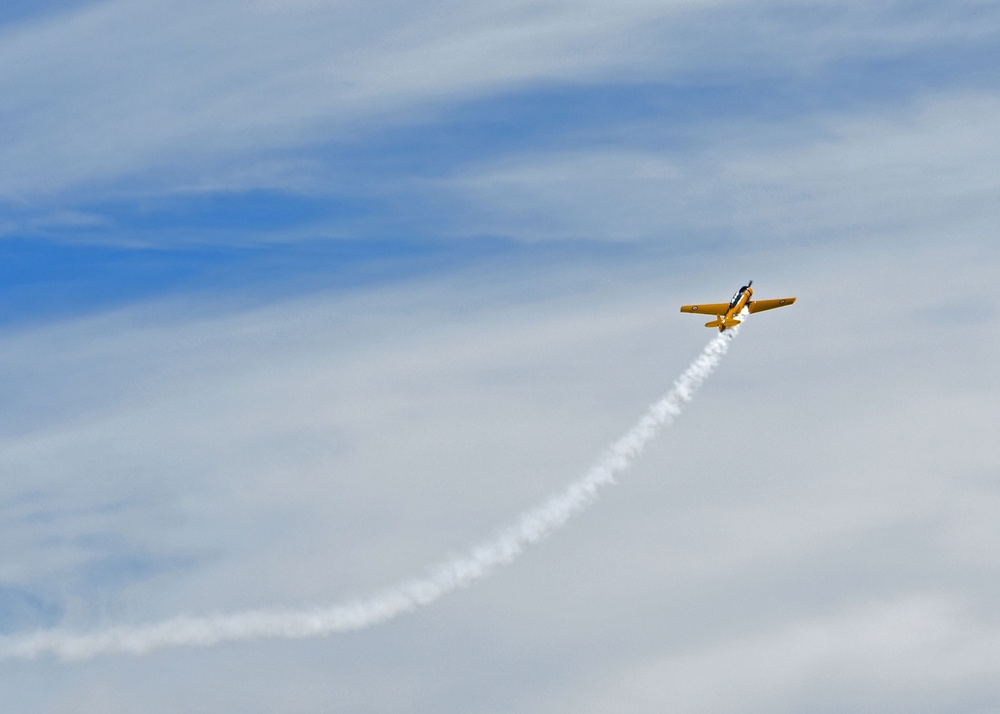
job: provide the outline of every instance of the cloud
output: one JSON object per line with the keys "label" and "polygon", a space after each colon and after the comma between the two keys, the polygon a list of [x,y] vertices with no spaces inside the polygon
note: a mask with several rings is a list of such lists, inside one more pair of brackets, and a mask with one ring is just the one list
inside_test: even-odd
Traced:
{"label": "cloud", "polygon": [[1000,108],[995,95],[941,95],[923,100],[919,106],[813,117],[809,133],[789,138],[776,136],[780,128],[770,123],[749,124],[743,119],[710,128],[710,143],[698,131],[694,149],[644,147],[534,153],[468,169],[447,182],[444,187],[463,197],[456,215],[463,231],[512,235],[538,239],[556,237],[610,241],[681,240],[671,237],[691,230],[712,236],[735,226],[733,238],[741,243],[797,244],[800,240],[856,240],[862,236],[884,238],[906,230],[906,241],[933,240],[945,230],[956,240],[978,240],[994,221],[1000,187],[992,168],[1000,158],[1000,128],[993,120]]}
{"label": "cloud", "polygon": [[[144,307],[5,337],[3,374],[24,386],[18,405],[47,384],[52,393],[27,434],[11,421],[2,442],[5,498],[33,489],[38,495],[19,512],[54,515],[48,520],[3,519],[8,584],[63,607],[65,626],[92,627],[251,607],[293,607],[363,595],[465,546],[575,476],[665,386],[708,332],[667,309],[724,280],[696,257],[683,264],[610,263],[571,277],[548,265],[529,273],[484,265],[461,274],[353,295],[325,294],[246,311],[183,303]],[[57,702],[106,682],[108,700],[165,711],[206,701],[240,701],[247,691],[273,706],[292,695],[305,711],[324,711],[331,701],[376,702],[359,682],[375,687],[387,711],[460,710],[465,685],[475,680],[497,710],[572,707],[594,682],[635,699],[654,678],[643,671],[709,672],[701,658],[738,664],[756,656],[758,638],[766,655],[799,631],[801,643],[841,622],[859,624],[814,658],[819,673],[839,672],[840,654],[865,642],[850,635],[906,601],[958,603],[954,645],[973,674],[984,666],[963,622],[989,622],[987,563],[995,498],[982,478],[996,458],[984,443],[994,408],[979,382],[944,370],[958,357],[980,362],[991,348],[974,325],[959,322],[948,333],[918,328],[905,297],[915,269],[942,269],[941,295],[916,293],[916,307],[990,290],[991,270],[961,274],[925,248],[895,255],[855,262],[835,255],[757,254],[757,260],[795,276],[799,303],[751,322],[709,390],[596,510],[492,580],[421,613],[336,644],[224,647],[210,654],[157,655],[157,667],[137,669],[116,659],[80,671],[25,710],[58,711]],[[813,698],[821,688],[806,672],[751,692],[736,672],[733,686],[766,709],[800,686]],[[650,689],[651,711],[688,691],[686,702],[708,702],[693,683],[686,691]],[[844,692],[892,691],[892,678],[868,684],[848,667]],[[963,416],[944,439],[932,405]],[[107,572],[108,556],[131,557],[131,579]],[[304,691],[252,684],[282,671]],[[181,692],[172,676],[153,676],[167,662],[191,684]],[[816,307],[835,294],[839,308],[816,321]],[[933,689],[947,702],[958,701],[948,678]],[[377,687],[388,671],[403,682],[390,693]],[[914,657],[930,656],[935,643],[918,639]],[[139,561],[174,567],[133,570]]]}
{"label": "cloud", "polygon": [[0,85],[9,97],[2,126],[9,139],[2,160],[17,168],[0,188],[0,195],[26,198],[86,183],[145,173],[149,166],[179,174],[178,182],[196,180],[214,161],[230,162],[253,147],[249,161],[256,162],[256,153],[338,136],[366,122],[433,101],[498,89],[513,83],[557,79],[619,62],[614,56],[594,50],[593,42],[664,11],[655,4],[638,4],[613,14],[600,4],[577,8],[520,3],[504,8],[443,2],[416,8],[396,2],[289,5],[230,3],[107,2],[58,16],[47,22],[8,30],[2,50]]}
{"label": "cloud", "polygon": [[[423,120],[460,101],[550,83],[588,84],[625,78],[666,81],[719,68],[736,76],[772,71],[824,66],[845,57],[882,56],[945,41],[959,43],[990,36],[992,14],[977,5],[982,16],[973,23],[960,13],[941,13],[900,3],[877,9],[825,7],[809,11],[797,6],[743,3],[627,2],[477,4],[442,2],[421,5],[419,12],[408,3],[241,3],[103,2],[6,29],[0,57],[0,86],[7,100],[0,124],[6,139],[0,158],[9,169],[0,185],[7,200],[32,202],[73,190],[93,196],[96,189],[173,191],[240,181],[243,189],[301,185],[311,170],[308,158],[286,154],[326,142],[355,141],[375,131]],[[870,30],[878,22],[886,26],[877,34]],[[769,39],[777,32],[782,39],[776,46]]]}
{"label": "cloud", "polygon": [[[860,609],[796,623],[778,631],[726,639],[698,653],[647,662],[628,672],[618,672],[580,693],[579,705],[594,711],[652,711],[656,707],[675,707],[693,712],[728,711],[799,711],[803,707],[829,709],[866,707],[873,698],[892,708],[908,709],[941,696],[942,691],[963,688],[969,693],[956,701],[975,702],[975,689],[997,673],[988,658],[1000,648],[1000,634],[993,628],[983,631],[958,602],[942,598],[919,597],[874,604]],[[804,692],[825,691],[822,704]]]}
{"label": "cloud", "polygon": [[[446,422],[457,409],[475,408],[474,392],[505,382],[510,371],[549,391],[561,343],[570,345],[595,327],[593,319],[562,324],[493,324],[494,339],[468,341],[467,333],[484,315],[474,308],[476,291],[466,291],[469,307],[457,308],[456,327],[439,326],[439,288],[357,302],[349,298],[313,298],[231,316],[199,316],[204,309],[186,301],[163,317],[149,307],[7,336],[4,354],[8,410],[32,417],[5,420],[3,442],[3,469],[14,475],[7,493],[18,494],[28,485],[39,494],[8,520],[7,542],[38,551],[9,573],[18,583],[41,586],[96,566],[112,555],[156,560],[169,553],[195,569],[227,549],[280,553],[278,533],[305,525],[297,505],[307,493],[328,504],[315,514],[327,543],[300,542],[309,558],[325,559],[328,548],[356,526],[376,538],[386,519],[383,499],[397,500],[390,482],[371,480],[372,469],[403,476],[418,453],[430,500],[437,500],[434,473],[460,454],[497,469],[513,458],[473,421],[452,428],[444,445],[431,405],[441,407]],[[392,581],[412,571],[414,562],[437,561],[443,553],[432,549],[397,559],[383,553],[379,567]],[[283,601],[279,592],[269,595],[258,587],[229,602],[224,588],[203,609]],[[341,591],[325,591],[302,572],[295,576],[307,589],[292,599],[328,600]],[[91,535],[123,533],[110,551]],[[273,546],[258,535],[243,544],[245,531],[272,530]],[[535,344],[527,365],[518,366],[525,355],[514,346],[524,341]],[[511,494],[505,497],[513,513],[527,503]],[[522,418],[525,427],[541,424],[542,414]],[[325,501],[330,488],[346,490],[342,498]],[[193,530],[175,526],[192,518],[200,525]],[[604,330],[621,330],[609,314]],[[463,311],[479,316],[464,328]],[[468,537],[483,537],[481,529],[468,529]],[[389,437],[384,422],[401,432]],[[89,539],[58,535],[64,530]],[[239,497],[227,492],[237,482]],[[367,527],[362,513],[373,514]]]}
{"label": "cloud", "polygon": [[[608,448],[586,474],[543,502],[524,511],[512,523],[487,540],[472,545],[466,553],[433,566],[428,574],[401,582],[382,591],[353,602],[313,607],[305,610],[246,611],[199,618],[180,617],[132,628],[115,627],[88,633],[71,633],[43,630],[7,640],[0,653],[12,657],[34,658],[48,653],[66,659],[88,659],[105,654],[143,654],[163,648],[190,646],[211,646],[230,641],[314,638],[368,629],[432,604],[441,598],[485,578],[519,558],[528,547],[538,544],[594,504],[601,489],[614,482],[615,476],[627,471],[649,442],[680,413],[682,408],[718,365],[739,328],[735,327],[713,338],[675,382],[670,391],[647,411],[635,426]],[[119,564],[111,570],[132,570]],[[139,562],[138,570],[145,571],[145,564]]]}

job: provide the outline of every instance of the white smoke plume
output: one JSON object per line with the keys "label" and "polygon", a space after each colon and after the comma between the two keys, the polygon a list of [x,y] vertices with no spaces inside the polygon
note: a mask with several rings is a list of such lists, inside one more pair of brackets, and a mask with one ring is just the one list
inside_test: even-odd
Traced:
{"label": "white smoke plume", "polygon": [[0,639],[0,658],[34,658],[47,655],[66,660],[82,660],[113,653],[140,655],[163,648],[185,646],[209,646],[217,643],[268,638],[307,638],[365,629],[432,603],[446,595],[474,583],[516,559],[528,546],[538,543],[595,502],[601,488],[608,485],[638,457],[645,445],[676,417],[720,361],[737,331],[734,327],[711,340],[660,401],[655,403],[632,429],[611,446],[584,476],[541,504],[522,513],[515,522],[465,554],[435,566],[423,577],[404,581],[368,597],[352,602],[298,610],[262,610],[203,617],[180,616],[158,623],[136,626],[121,626],[85,633],[50,630]]}

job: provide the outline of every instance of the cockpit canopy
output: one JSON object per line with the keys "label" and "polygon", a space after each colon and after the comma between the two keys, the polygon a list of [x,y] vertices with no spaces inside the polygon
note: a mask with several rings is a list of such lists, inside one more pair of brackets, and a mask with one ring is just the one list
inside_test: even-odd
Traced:
{"label": "cockpit canopy", "polygon": [[752,283],[752,282],[740,288],[734,295],[730,303],[729,308],[734,308],[743,293],[747,291]]}

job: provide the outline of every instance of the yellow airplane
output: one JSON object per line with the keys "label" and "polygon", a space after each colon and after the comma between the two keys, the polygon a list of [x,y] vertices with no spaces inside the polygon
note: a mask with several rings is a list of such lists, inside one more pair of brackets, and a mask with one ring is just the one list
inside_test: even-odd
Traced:
{"label": "yellow airplane", "polygon": [[796,297],[765,300],[750,300],[752,293],[752,279],[734,295],[730,303],[687,305],[681,307],[680,312],[713,315],[716,319],[705,324],[709,328],[718,327],[720,332],[740,324],[742,320],[736,319],[745,308],[752,314],[762,311],[789,305],[795,302]]}

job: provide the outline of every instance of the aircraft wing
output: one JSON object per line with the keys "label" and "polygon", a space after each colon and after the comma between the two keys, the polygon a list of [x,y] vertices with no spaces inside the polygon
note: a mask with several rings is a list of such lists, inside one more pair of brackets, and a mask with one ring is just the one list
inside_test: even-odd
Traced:
{"label": "aircraft wing", "polygon": [[681,307],[679,311],[689,313],[715,315],[725,315],[729,308],[729,303],[720,303],[716,304],[709,304],[687,305]]}
{"label": "aircraft wing", "polygon": [[787,298],[751,301],[749,303],[749,310],[750,314],[762,311],[785,306],[794,303],[796,299],[795,297]]}

